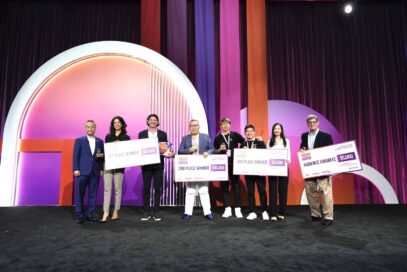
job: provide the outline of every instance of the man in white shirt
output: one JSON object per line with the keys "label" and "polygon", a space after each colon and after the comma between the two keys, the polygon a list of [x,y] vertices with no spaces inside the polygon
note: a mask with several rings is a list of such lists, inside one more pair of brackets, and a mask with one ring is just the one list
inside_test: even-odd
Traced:
{"label": "man in white shirt", "polygon": [[[306,194],[310,208],[312,221],[320,221],[324,225],[329,226],[333,224],[333,206],[332,183],[330,176],[323,176],[321,177],[311,178],[305,180]],[[309,150],[333,144],[333,140],[331,135],[320,130],[319,129],[319,121],[316,115],[310,114],[312,115],[307,116],[307,124],[309,131],[302,134],[300,149],[303,150]],[[321,212],[319,195],[321,195],[322,203],[322,214]]]}

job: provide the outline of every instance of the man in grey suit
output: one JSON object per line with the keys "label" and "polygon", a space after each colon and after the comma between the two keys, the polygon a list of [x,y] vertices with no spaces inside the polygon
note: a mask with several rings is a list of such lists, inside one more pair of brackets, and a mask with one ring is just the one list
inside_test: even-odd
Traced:
{"label": "man in grey suit", "polygon": [[[200,126],[197,120],[192,119],[189,123],[190,134],[183,137],[178,151],[179,154],[202,155],[206,158],[209,154],[213,152],[213,147],[210,139],[208,135],[206,134],[199,133]],[[207,219],[212,220],[214,218],[211,212],[210,198],[209,197],[208,182],[186,182],[186,188],[187,186],[185,201],[185,212],[182,219],[186,220],[190,219],[192,215],[195,197],[196,194],[199,193],[200,199],[203,209],[204,215]]]}

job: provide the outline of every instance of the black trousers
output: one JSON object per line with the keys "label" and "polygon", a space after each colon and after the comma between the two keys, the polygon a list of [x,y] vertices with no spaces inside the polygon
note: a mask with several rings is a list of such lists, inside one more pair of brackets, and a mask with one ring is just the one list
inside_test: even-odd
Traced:
{"label": "black trousers", "polygon": [[[287,204],[288,181],[288,177],[269,176],[269,188],[270,208],[270,212],[271,216],[277,216],[278,214],[284,216]],[[278,201],[279,203],[279,209],[277,206]],[[278,193],[278,198],[277,195],[277,191]]]}
{"label": "black trousers", "polygon": [[262,212],[267,210],[267,201],[265,189],[265,177],[259,176],[246,176],[245,179],[248,192],[249,210],[250,213],[255,211],[255,189],[254,187],[256,182],[260,198],[261,208]]}
{"label": "black trousers", "polygon": [[[240,176],[238,175],[233,175],[233,164],[229,162],[229,167],[228,171],[229,179],[231,183],[234,194],[235,203],[234,203],[237,208],[241,206],[240,185]],[[222,183],[221,181],[223,199],[225,208],[226,207],[230,207],[229,185],[229,181],[223,181]]]}
{"label": "black trousers", "polygon": [[[160,205],[160,200],[163,182],[163,169],[150,169],[148,170],[142,170],[143,181],[144,185],[144,210],[145,214],[154,215],[154,214],[158,214]],[[154,178],[154,208],[153,210],[150,206],[150,195],[152,178]]]}

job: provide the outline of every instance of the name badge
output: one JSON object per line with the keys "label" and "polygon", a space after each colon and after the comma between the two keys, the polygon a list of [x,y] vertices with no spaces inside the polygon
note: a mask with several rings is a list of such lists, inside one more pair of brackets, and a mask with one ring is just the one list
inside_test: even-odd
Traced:
{"label": "name badge", "polygon": [[227,157],[231,157],[232,153],[231,155],[231,149],[227,149],[227,154],[226,152],[227,156]]}

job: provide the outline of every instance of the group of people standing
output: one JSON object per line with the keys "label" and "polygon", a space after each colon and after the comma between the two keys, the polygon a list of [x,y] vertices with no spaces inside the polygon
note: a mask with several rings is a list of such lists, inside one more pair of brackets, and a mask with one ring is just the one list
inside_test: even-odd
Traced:
{"label": "group of people standing", "polygon": [[[85,125],[86,136],[76,139],[74,147],[73,162],[74,173],[76,177],[75,188],[75,213],[78,224],[87,220],[104,222],[118,220],[121,200],[124,169],[116,169],[103,171],[104,154],[103,141],[95,136],[96,125],[93,120],[88,120]],[[245,138],[237,132],[231,131],[231,120],[224,117],[220,122],[220,133],[215,137],[213,145],[208,135],[200,132],[200,125],[198,120],[192,119],[189,123],[189,134],[183,137],[178,150],[178,154],[202,155],[206,157],[210,154],[224,154],[228,156],[229,181],[221,182],[223,202],[225,207],[222,217],[227,218],[233,215],[230,198],[230,184],[234,194],[234,215],[238,218],[244,218],[241,210],[240,175],[233,175],[233,149],[240,148],[286,149],[288,155],[286,161],[288,165],[291,161],[290,148],[290,141],[285,137],[283,125],[279,123],[273,125],[270,139],[265,144],[261,137],[256,137],[255,127],[251,124],[245,127]],[[267,209],[266,182],[265,176],[252,176],[245,176],[248,194],[249,208],[248,220],[253,220],[257,218],[255,202],[255,184],[259,193],[262,220],[275,221],[284,220],[287,202],[288,182],[288,177],[269,176],[269,187],[270,207]],[[170,148],[161,153],[160,163],[142,166],[144,215],[141,220],[146,221],[151,219],[157,221],[163,220],[159,214],[160,199],[163,181],[164,158],[170,158],[175,155]],[[330,177],[321,177],[305,180],[306,193],[310,207],[312,221],[320,221],[325,225],[331,225],[333,221],[332,185]],[[214,219],[211,208],[208,182],[186,182],[185,211],[182,217],[185,221],[192,217],[195,198],[199,194],[204,216],[210,220]],[[307,150],[333,144],[331,135],[319,130],[319,124],[318,117],[310,114],[307,119],[308,132],[302,134],[300,150]],[[127,125],[121,116],[116,116],[111,121],[109,134],[105,138],[105,143],[130,140],[126,130]],[[158,130],[159,118],[156,114],[149,114],[146,120],[148,128],[139,133],[138,138],[158,138],[158,142],[168,142],[166,131]],[[104,176],[104,194],[103,215],[101,219],[94,216],[96,204],[96,194],[100,176]],[[114,181],[115,202],[111,217],[110,209],[112,181]],[[154,178],[154,206],[150,208],[150,190]],[[86,213],[83,208],[83,201],[86,188],[88,189],[88,205]],[[319,191],[322,199],[322,213],[320,208]]]}

